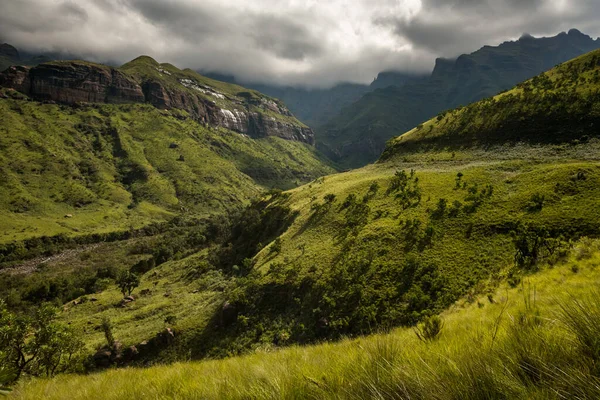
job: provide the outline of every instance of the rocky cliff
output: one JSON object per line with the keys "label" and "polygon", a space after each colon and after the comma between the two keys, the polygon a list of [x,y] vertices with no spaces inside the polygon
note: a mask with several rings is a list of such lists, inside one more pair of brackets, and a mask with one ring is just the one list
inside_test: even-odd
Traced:
{"label": "rocky cliff", "polygon": [[138,103],[147,102],[160,109],[179,109],[187,111],[191,117],[199,122],[228,129],[254,137],[274,136],[314,144],[314,136],[313,131],[296,120],[286,107],[282,104],[259,93],[236,86],[210,80],[187,70],[181,71],[168,64],[159,64],[148,57],[142,57],[132,66],[130,62],[122,70],[102,65],[79,61],[50,62],[33,67],[13,66],[0,73],[0,86],[14,89],[37,100],[50,101],[66,104],[89,103]]}
{"label": "rocky cliff", "polygon": [[123,103],[134,102],[144,102],[145,98],[139,85],[131,78],[115,69],[81,62],[62,62],[44,64],[31,68],[16,66],[10,67],[0,75],[0,85],[13,88],[29,96],[42,100],[48,100],[68,104],[87,102]]}

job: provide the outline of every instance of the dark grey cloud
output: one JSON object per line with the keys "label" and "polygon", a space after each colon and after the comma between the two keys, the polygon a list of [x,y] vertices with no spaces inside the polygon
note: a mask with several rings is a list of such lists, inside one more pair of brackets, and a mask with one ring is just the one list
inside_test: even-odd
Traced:
{"label": "dark grey cloud", "polygon": [[125,62],[141,54],[147,54],[162,62],[170,62],[178,66],[232,74],[242,81],[272,82],[310,86],[325,86],[344,81],[368,83],[381,70],[419,71],[430,70],[436,56],[450,57],[475,50],[485,44],[495,44],[519,37],[524,31],[536,35],[551,35],[574,27],[594,36],[600,35],[600,0],[258,0],[0,0],[0,37],[25,51],[67,52],[98,61]]}
{"label": "dark grey cloud", "polygon": [[592,0],[423,0],[422,10],[414,18],[408,19],[397,18],[381,19],[376,22],[393,28],[399,37],[429,52],[445,56],[454,56],[461,53],[472,51],[486,44],[496,44],[509,39],[515,39],[525,32],[538,36],[551,35],[574,28],[578,28],[596,36],[600,33],[594,22],[600,15],[600,2]]}

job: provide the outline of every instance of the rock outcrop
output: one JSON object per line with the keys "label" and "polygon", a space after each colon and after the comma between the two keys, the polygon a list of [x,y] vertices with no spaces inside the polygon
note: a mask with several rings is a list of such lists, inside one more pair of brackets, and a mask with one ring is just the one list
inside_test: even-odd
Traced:
{"label": "rock outcrop", "polygon": [[131,78],[115,69],[81,62],[62,62],[44,64],[30,68],[18,66],[10,67],[0,75],[0,86],[10,87],[36,99],[69,104],[84,102],[109,103],[121,103],[144,102],[145,98],[139,85]]}
{"label": "rock outcrop", "polygon": [[23,66],[11,66],[0,74],[0,86],[14,89],[29,96],[31,89],[31,85],[29,72],[31,68]]}
{"label": "rock outcrop", "polygon": [[224,128],[248,135],[255,138],[271,136],[314,144],[314,134],[311,129],[304,126],[297,122],[287,108],[271,99],[248,92],[241,92],[234,96],[221,93],[216,89],[207,86],[188,77],[177,79],[168,71],[155,67],[159,74],[168,76],[169,81],[162,81],[158,78],[134,76],[111,67],[79,61],[45,63],[34,67],[13,66],[0,73],[0,86],[11,88],[38,100],[55,102],[65,104],[90,103],[149,103],[160,109],[176,109],[185,110],[192,118],[201,123]]}

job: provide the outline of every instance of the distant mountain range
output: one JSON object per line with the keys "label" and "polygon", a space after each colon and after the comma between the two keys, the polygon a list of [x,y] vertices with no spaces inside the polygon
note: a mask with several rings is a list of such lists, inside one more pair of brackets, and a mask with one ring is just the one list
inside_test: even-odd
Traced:
{"label": "distant mountain range", "polygon": [[[600,39],[595,40],[573,28],[554,37],[536,38],[524,34],[519,40],[502,43],[498,46],[486,46],[470,54],[464,54],[455,59],[437,59],[432,73],[427,75],[417,75],[391,71],[381,72],[370,85],[342,83],[328,89],[313,89],[241,82],[244,86],[281,100],[297,118],[315,130],[318,149],[343,168],[354,168],[376,160],[385,147],[386,141],[445,110],[468,104],[494,95],[559,64],[593,50],[600,48]],[[35,65],[47,60],[48,56],[23,56],[12,46],[5,44],[0,47],[0,70],[14,64]],[[215,73],[202,73],[213,79],[230,83],[239,83],[234,76]]]}
{"label": "distant mountain range", "polygon": [[283,101],[293,114],[303,122],[312,127],[320,126],[339,114],[343,108],[359,100],[363,95],[374,90],[391,86],[399,87],[410,81],[426,78],[426,75],[411,74],[392,71],[386,71],[378,74],[377,78],[369,85],[350,83],[340,83],[330,88],[322,89],[314,88],[314,89],[286,86],[240,82],[232,75],[209,72],[203,74],[217,80],[241,84]]}
{"label": "distant mountain range", "polygon": [[431,75],[427,79],[411,80],[400,86],[390,86],[367,93],[325,124],[316,127],[318,148],[343,167],[357,167],[376,160],[385,147],[386,141],[445,110],[468,104],[496,94],[557,65],[588,52],[600,48],[600,39],[595,40],[575,29],[550,38],[535,38],[526,34],[516,41],[506,42],[496,47],[486,46],[473,53],[462,55],[455,60],[438,59]]}

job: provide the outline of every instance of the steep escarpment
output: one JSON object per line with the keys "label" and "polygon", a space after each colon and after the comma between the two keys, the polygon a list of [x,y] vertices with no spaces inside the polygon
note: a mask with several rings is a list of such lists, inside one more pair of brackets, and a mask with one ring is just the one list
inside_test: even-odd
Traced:
{"label": "steep escarpment", "polygon": [[148,57],[140,57],[118,69],[82,61],[65,61],[45,63],[34,67],[12,66],[0,74],[0,86],[14,89],[35,99],[67,104],[88,103],[149,103],[160,109],[178,109],[186,111],[194,120],[206,124],[225,128],[257,138],[273,136],[313,144],[314,136],[312,130],[297,120],[283,104],[258,92],[206,78],[190,70],[180,70],[169,64],[160,64]]}

